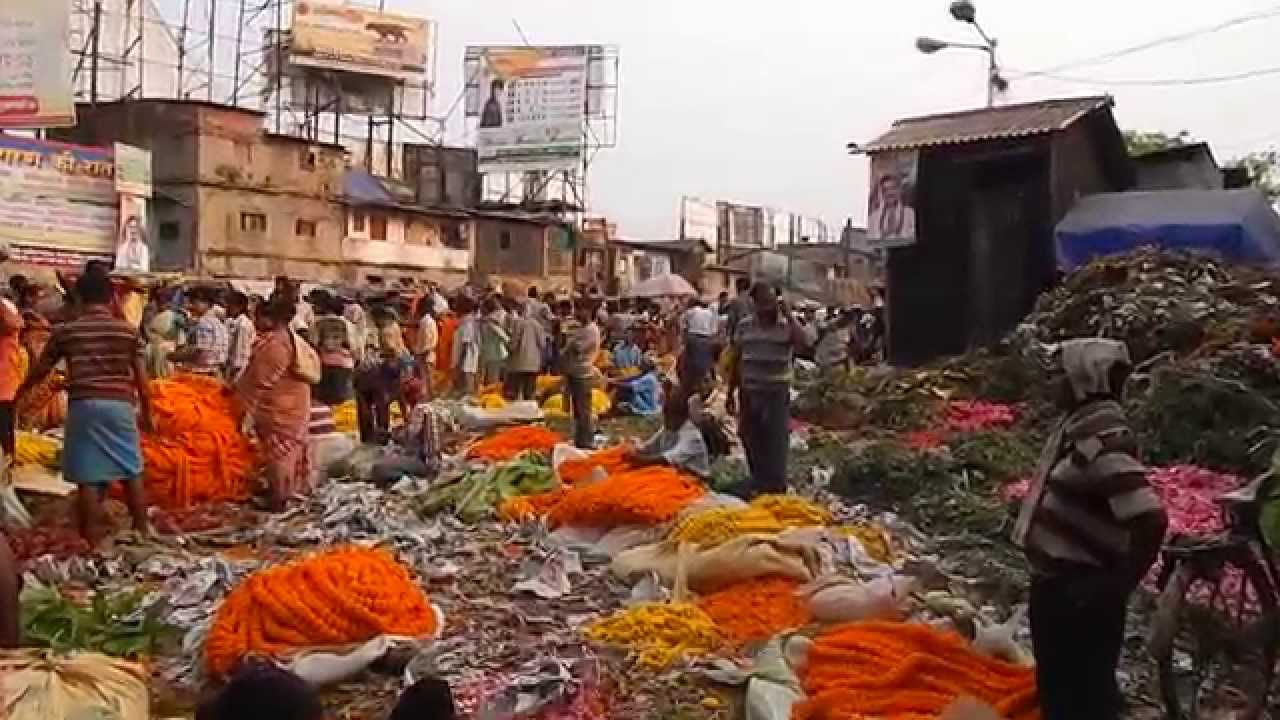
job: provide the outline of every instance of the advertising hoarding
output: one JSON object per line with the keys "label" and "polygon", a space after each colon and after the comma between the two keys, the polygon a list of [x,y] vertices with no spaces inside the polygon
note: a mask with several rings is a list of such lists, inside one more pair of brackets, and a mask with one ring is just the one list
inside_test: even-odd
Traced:
{"label": "advertising hoarding", "polygon": [[0,134],[0,240],[8,241],[18,255],[19,248],[96,256],[110,256],[116,248],[118,210],[114,178],[114,163],[111,150],[62,144]]}
{"label": "advertising hoarding", "polygon": [[588,62],[592,46],[520,47],[468,47],[465,65],[469,68],[468,116],[478,117],[477,145],[480,167],[487,171],[512,172],[561,169],[576,166],[582,157],[587,99]]}
{"label": "advertising hoarding", "polygon": [[680,238],[685,239],[699,239],[704,241],[713,248],[717,247],[719,224],[719,212],[716,202],[707,202],[694,197],[684,196],[681,203],[681,219]]}
{"label": "advertising hoarding", "polygon": [[0,6],[0,128],[29,128],[70,126],[76,123],[71,77],[70,54],[67,49],[70,23],[70,0],[5,0]]}
{"label": "advertising hoarding", "polygon": [[148,198],[152,196],[152,158],[149,150],[117,142],[114,146],[115,178],[115,185],[117,193]]}
{"label": "advertising hoarding", "polygon": [[294,6],[289,58],[292,65],[363,74],[403,80],[412,80],[425,75],[432,38],[431,25],[426,19],[382,12],[330,0],[298,0]]}

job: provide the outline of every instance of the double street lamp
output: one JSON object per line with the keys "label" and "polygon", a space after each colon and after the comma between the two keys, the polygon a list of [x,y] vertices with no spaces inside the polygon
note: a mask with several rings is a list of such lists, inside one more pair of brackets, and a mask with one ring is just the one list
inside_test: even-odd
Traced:
{"label": "double street lamp", "polygon": [[984,52],[988,55],[987,84],[987,107],[993,107],[997,93],[1005,91],[1008,87],[1008,82],[1000,73],[996,55],[998,40],[987,35],[977,21],[976,8],[972,0],[954,0],[950,6],[950,13],[955,20],[971,25],[982,39],[982,43],[969,43],[945,41],[929,37],[917,37],[916,47],[921,53],[932,54],[950,48],[976,50]]}

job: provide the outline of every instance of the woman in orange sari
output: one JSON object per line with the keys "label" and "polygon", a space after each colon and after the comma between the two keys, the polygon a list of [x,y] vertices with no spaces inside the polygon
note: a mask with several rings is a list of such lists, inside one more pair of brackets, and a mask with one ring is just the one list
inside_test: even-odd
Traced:
{"label": "woman in orange sari", "polygon": [[308,426],[310,415],[310,385],[293,373],[295,337],[288,327],[297,309],[291,301],[275,300],[259,306],[256,320],[257,336],[248,365],[235,386],[237,394],[252,423],[266,461],[266,477],[271,511],[283,511],[288,499],[309,489]]}
{"label": "woman in orange sari", "polygon": [[[65,390],[65,374],[56,369],[27,392],[15,408],[17,427],[22,430],[43,431],[64,425],[66,417],[68,400]],[[48,319],[35,309],[40,296],[40,287],[29,284],[19,300],[24,325],[20,335],[20,340],[27,353],[29,359],[33,361],[41,356],[52,332],[52,326]]]}
{"label": "woman in orange sari", "polygon": [[443,382],[432,388],[433,397],[443,397],[448,389],[452,364],[452,356],[454,336],[459,322],[457,316],[449,310],[439,316],[438,331],[438,342],[435,354],[435,370],[442,374]]}

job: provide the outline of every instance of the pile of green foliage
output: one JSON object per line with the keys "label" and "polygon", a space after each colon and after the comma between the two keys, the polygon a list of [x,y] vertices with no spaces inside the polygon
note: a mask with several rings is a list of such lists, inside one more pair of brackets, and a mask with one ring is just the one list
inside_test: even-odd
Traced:
{"label": "pile of green foliage", "polygon": [[21,599],[21,614],[23,638],[26,643],[50,648],[59,652],[78,651],[92,651],[118,657],[132,658],[154,655],[158,649],[180,638],[180,632],[160,619],[156,611],[141,609],[142,592],[126,592],[112,595],[95,593],[87,605],[78,604],[67,598],[56,587],[34,584],[24,589]]}
{"label": "pile of green foliage", "polygon": [[559,485],[546,454],[529,451],[508,462],[496,466],[473,468],[462,475],[435,486],[418,501],[418,509],[421,514],[431,516],[443,511],[451,511],[465,522],[479,522],[503,499],[549,492]]}

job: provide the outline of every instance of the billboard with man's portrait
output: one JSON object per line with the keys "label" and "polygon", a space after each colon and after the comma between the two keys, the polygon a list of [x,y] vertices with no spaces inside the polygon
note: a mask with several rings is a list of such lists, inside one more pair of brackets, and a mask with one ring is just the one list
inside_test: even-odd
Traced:
{"label": "billboard with man's portrait", "polygon": [[887,248],[908,246],[916,243],[916,219],[914,206],[917,183],[918,153],[912,150],[874,153],[871,157],[871,173],[868,206],[867,237],[869,245],[874,248]]}

